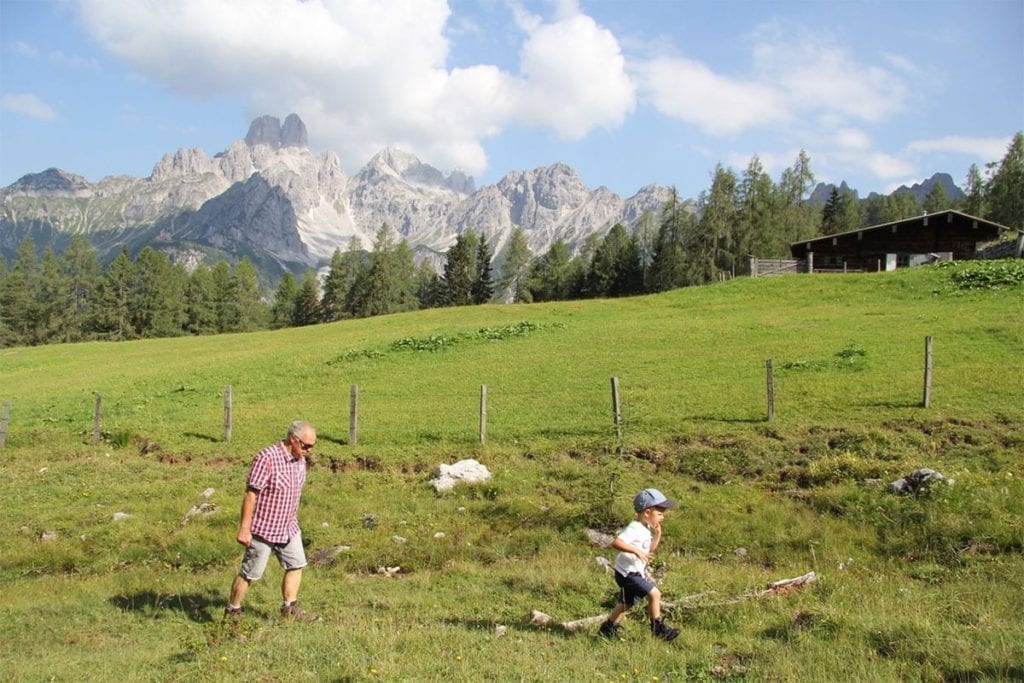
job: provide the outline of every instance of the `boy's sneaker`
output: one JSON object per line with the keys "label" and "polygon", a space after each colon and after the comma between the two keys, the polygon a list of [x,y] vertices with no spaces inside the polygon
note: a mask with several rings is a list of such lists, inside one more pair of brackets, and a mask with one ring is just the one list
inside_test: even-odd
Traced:
{"label": "boy's sneaker", "polygon": [[236,607],[226,606],[224,610],[224,620],[240,620],[243,616],[243,611],[242,607]]}
{"label": "boy's sneaker", "polygon": [[618,639],[620,636],[620,626],[610,621],[605,620],[602,624],[599,630],[599,635],[608,639]]}
{"label": "boy's sneaker", "polygon": [[679,629],[674,628],[664,623],[660,618],[652,621],[651,627],[653,635],[656,637],[666,641],[673,641],[680,633]]}
{"label": "boy's sneaker", "polygon": [[286,619],[304,622],[315,622],[321,618],[317,615],[305,612],[299,607],[298,602],[294,602],[289,605],[283,605],[281,609],[281,616]]}

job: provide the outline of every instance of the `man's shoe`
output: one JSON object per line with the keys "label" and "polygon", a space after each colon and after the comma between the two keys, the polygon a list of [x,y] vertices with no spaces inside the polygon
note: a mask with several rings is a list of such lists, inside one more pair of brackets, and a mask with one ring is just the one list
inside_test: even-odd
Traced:
{"label": "man's shoe", "polygon": [[599,630],[599,635],[608,639],[618,639],[620,636],[620,626],[610,621],[605,620]]}
{"label": "man's shoe", "polygon": [[235,607],[227,606],[224,610],[224,620],[232,620],[236,621],[241,619],[243,616],[243,609],[240,607]]}
{"label": "man's shoe", "polygon": [[664,623],[660,618],[652,621],[651,627],[653,635],[656,637],[666,641],[671,641],[678,637],[680,631]]}
{"label": "man's shoe", "polygon": [[319,616],[314,614],[308,613],[302,610],[299,606],[298,602],[294,602],[289,605],[283,605],[281,609],[281,616],[286,619],[304,622],[314,622],[320,620]]}

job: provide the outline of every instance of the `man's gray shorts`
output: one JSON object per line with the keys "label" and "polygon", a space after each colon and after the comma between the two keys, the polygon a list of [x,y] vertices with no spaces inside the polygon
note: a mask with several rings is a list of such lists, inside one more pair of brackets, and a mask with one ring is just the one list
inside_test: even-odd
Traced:
{"label": "man's gray shorts", "polygon": [[307,563],[302,542],[301,534],[296,534],[287,543],[281,544],[270,543],[256,536],[252,537],[251,543],[244,553],[239,574],[248,581],[257,581],[262,577],[272,553],[276,556],[280,564],[285,571],[303,568]]}

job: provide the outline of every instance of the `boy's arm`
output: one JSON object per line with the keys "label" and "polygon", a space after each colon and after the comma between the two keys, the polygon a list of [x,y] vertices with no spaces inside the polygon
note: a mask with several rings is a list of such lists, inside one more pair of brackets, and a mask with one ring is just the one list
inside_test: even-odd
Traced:
{"label": "boy's arm", "polygon": [[611,547],[622,552],[634,554],[646,563],[652,559],[653,545],[651,553],[646,552],[627,543],[619,537],[616,537],[612,542]]}
{"label": "boy's arm", "polygon": [[650,553],[652,556],[659,546],[662,534],[662,529],[661,524],[657,526],[652,528],[652,539],[650,547]]}

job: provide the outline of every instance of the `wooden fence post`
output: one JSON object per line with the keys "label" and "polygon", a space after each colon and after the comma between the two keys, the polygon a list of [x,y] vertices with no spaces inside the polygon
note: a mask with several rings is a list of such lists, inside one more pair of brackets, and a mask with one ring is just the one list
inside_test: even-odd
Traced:
{"label": "wooden fence post", "polygon": [[773,362],[771,358],[766,361],[766,385],[767,389],[768,421],[774,421],[775,417],[774,377],[773,376]]}
{"label": "wooden fence post", "polygon": [[487,386],[482,383],[480,391],[480,405],[479,436],[480,444],[483,445],[486,440],[486,429],[487,407]]}
{"label": "wooden fence post", "polygon": [[233,409],[233,398],[232,385],[226,385],[224,393],[224,442],[230,442],[232,437]]}
{"label": "wooden fence post", "polygon": [[932,388],[933,357],[932,340],[932,336],[925,336],[925,363],[924,380],[923,403],[923,407],[927,408],[930,407]]}
{"label": "wooden fence post", "polygon": [[5,447],[10,415],[11,405],[11,401],[5,401],[3,405],[2,412],[0,415],[0,448]]}
{"label": "wooden fence post", "polygon": [[621,414],[621,408],[618,377],[611,377],[612,399],[613,415],[617,436],[621,446],[622,437]]}
{"label": "wooden fence post", "polygon": [[95,393],[94,422],[92,444],[99,444],[101,433],[101,425],[102,399],[100,393]]}
{"label": "wooden fence post", "polygon": [[352,384],[350,388],[350,404],[349,435],[348,439],[349,445],[357,445],[358,404],[359,390],[359,385]]}

